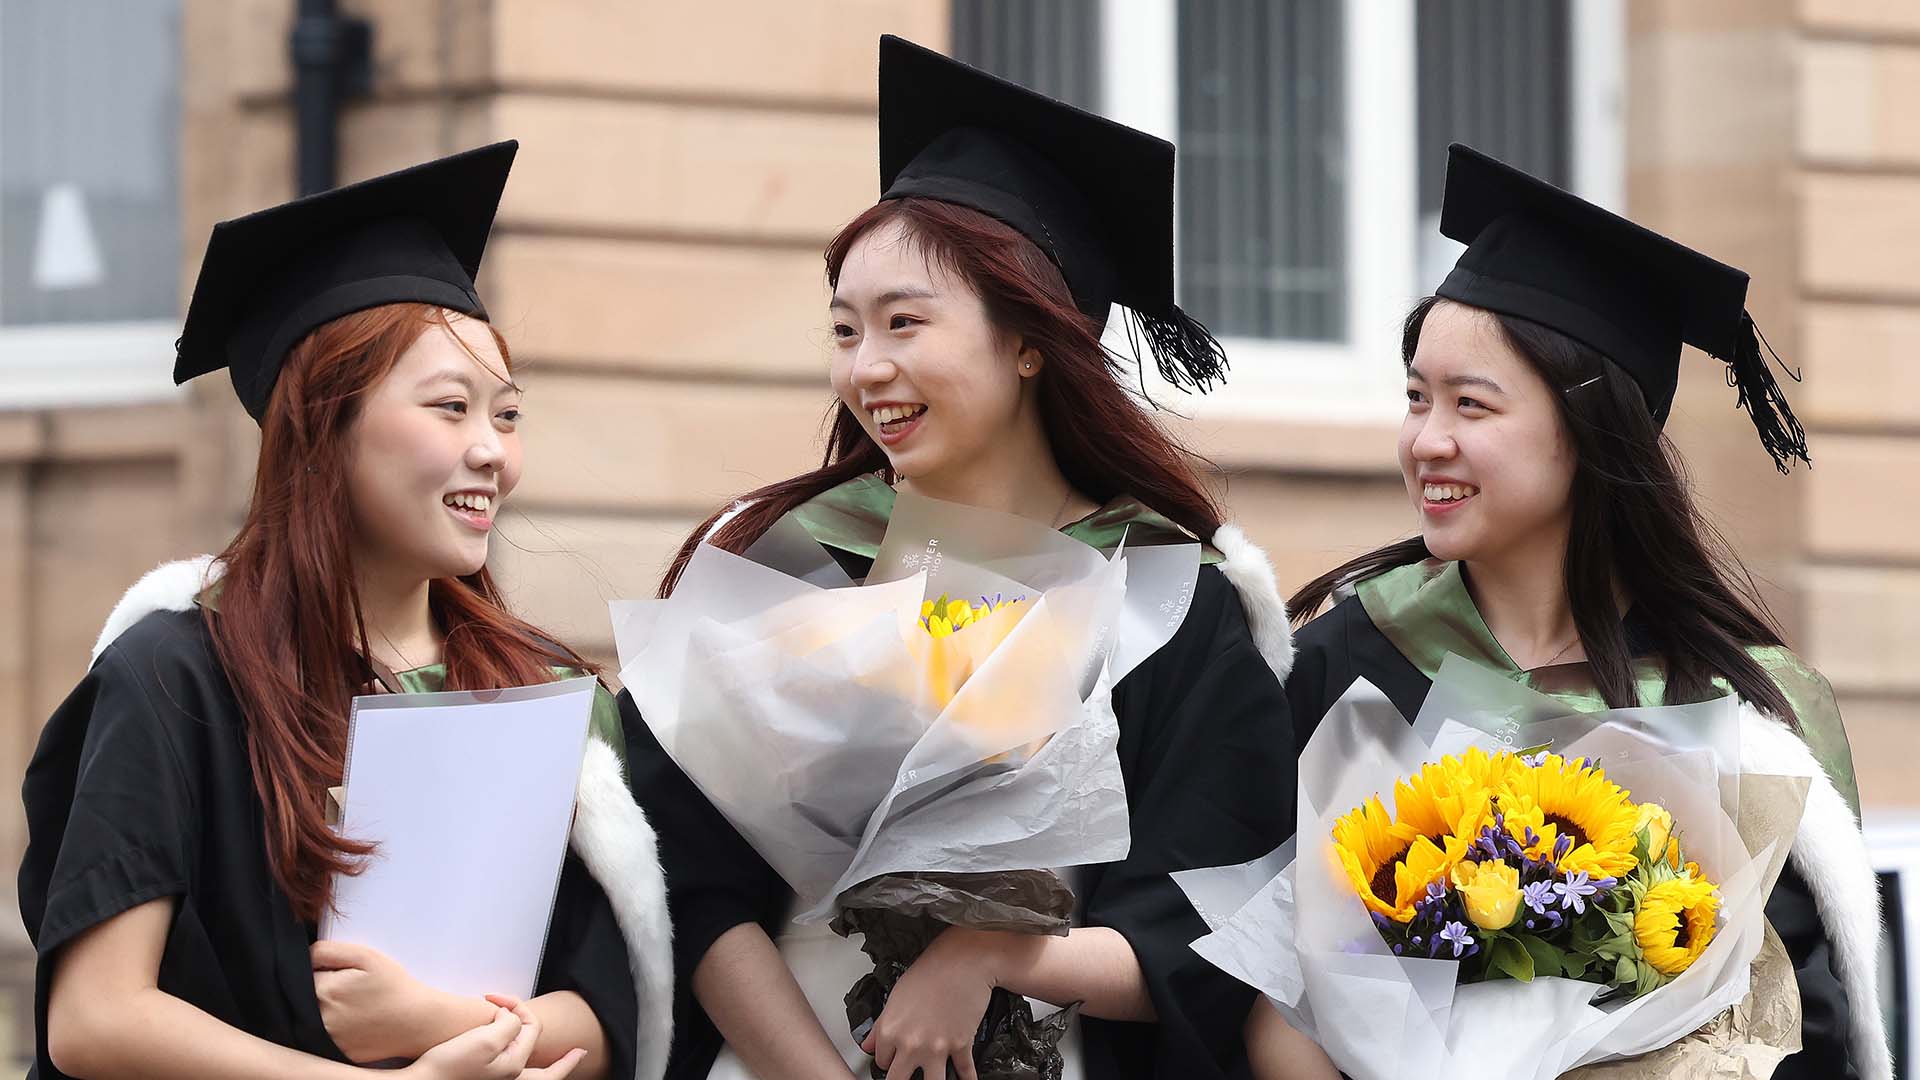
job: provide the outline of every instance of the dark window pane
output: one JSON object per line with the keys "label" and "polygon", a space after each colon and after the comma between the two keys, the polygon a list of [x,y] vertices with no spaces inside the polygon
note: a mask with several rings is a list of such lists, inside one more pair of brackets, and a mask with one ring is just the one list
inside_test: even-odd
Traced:
{"label": "dark window pane", "polygon": [[1221,336],[1339,341],[1346,335],[1345,131],[1342,0],[1181,0],[1178,7],[1179,135],[1179,222],[1177,251],[1182,305]]}
{"label": "dark window pane", "polygon": [[177,314],[180,240],[178,168],[180,55],[179,0],[5,0],[0,3],[0,324],[171,318]]}
{"label": "dark window pane", "polygon": [[1043,93],[1093,111],[1099,111],[1101,89],[1099,55],[1099,0],[952,0],[952,54],[959,59]]}
{"label": "dark window pane", "polygon": [[1422,0],[1417,6],[1419,207],[1422,225],[1421,273],[1424,287],[1434,288],[1460,249],[1437,235],[1448,143],[1463,142],[1566,188],[1572,185],[1569,40],[1570,0]]}

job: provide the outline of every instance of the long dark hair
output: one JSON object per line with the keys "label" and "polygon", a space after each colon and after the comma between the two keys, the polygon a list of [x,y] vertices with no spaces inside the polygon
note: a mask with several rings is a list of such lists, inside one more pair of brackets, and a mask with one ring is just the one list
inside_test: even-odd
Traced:
{"label": "long dark hair", "polygon": [[[1014,229],[979,211],[932,199],[906,198],[881,202],[855,218],[834,237],[825,251],[827,282],[836,287],[842,264],[856,242],[874,229],[898,221],[924,252],[967,282],[981,296],[993,325],[1039,351],[1047,362],[1036,377],[1039,409],[1055,460],[1071,487],[1100,502],[1127,493],[1204,541],[1221,526],[1221,513],[1199,477],[1195,456],[1172,438],[1119,382],[1119,362],[1100,345],[1101,326],[1077,309],[1062,273],[1039,248]],[[834,403],[821,468],[750,492],[737,502],[744,507],[715,530],[723,508],[687,537],[661,583],[659,596],[669,595],[702,538],[730,551],[742,551],[788,511],[835,486],[870,472],[894,481],[887,457],[843,402]]]}
{"label": "long dark hair", "polygon": [[[1751,575],[1691,499],[1685,468],[1631,379],[1607,357],[1559,332],[1525,319],[1489,312],[1508,343],[1552,386],[1578,458],[1571,491],[1572,517],[1563,578],[1574,620],[1598,688],[1610,708],[1639,705],[1630,651],[1616,602],[1615,583],[1626,591],[1667,664],[1666,703],[1691,702],[1713,696],[1713,677],[1722,676],[1739,696],[1792,724],[1797,720],[1783,693],[1747,649],[1782,642]],[[1314,614],[1339,587],[1433,557],[1422,538],[1416,537],[1369,552],[1306,584],[1288,602],[1296,622]],[[1440,297],[1420,300],[1405,320],[1402,338],[1403,363],[1411,365],[1424,322]]]}
{"label": "long dark hair", "polygon": [[[366,396],[421,334],[438,325],[451,333],[444,310],[419,303],[376,306],[322,324],[291,349],[266,408],[252,500],[245,521],[220,558],[226,567],[217,605],[202,608],[217,655],[241,706],[254,783],[262,805],[270,868],[298,917],[312,921],[330,904],[332,875],[357,872],[371,847],[338,834],[325,821],[325,789],[343,776],[350,699],[369,679],[361,647],[367,636],[352,566],[346,470],[353,427]],[[490,689],[551,681],[554,667],[594,670],[578,655],[507,611],[488,570],[433,582],[429,586],[429,608],[443,635],[446,689]],[[503,361],[509,353],[495,330]]]}

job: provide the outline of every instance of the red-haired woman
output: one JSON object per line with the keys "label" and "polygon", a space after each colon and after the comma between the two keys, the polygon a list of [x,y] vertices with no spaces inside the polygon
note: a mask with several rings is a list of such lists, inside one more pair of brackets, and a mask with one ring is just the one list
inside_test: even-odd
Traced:
{"label": "red-haired woman", "polygon": [[36,1074],[41,1077],[344,1077],[362,1063],[411,1058],[404,1071],[423,1077],[658,1076],[665,1055],[666,945],[652,833],[620,776],[618,712],[602,693],[535,998],[464,999],[425,987],[393,961],[363,946],[313,940],[336,874],[353,872],[367,851],[327,825],[327,787],[341,783],[350,697],[371,690],[498,689],[590,669],[576,654],[506,611],[485,565],[494,513],[520,477],[519,386],[471,284],[515,147],[506,142],[264,211],[215,227],[180,344],[176,380],[225,368],[262,434],[252,503],[238,534],[219,559],[164,566],[131,590],[103,633],[91,671],[49,721],[24,782],[30,844],[20,876],[22,915],[38,949]]}
{"label": "red-haired woman", "polygon": [[783,516],[797,520],[857,578],[867,572],[899,489],[1043,521],[1097,548],[1209,540],[1189,614],[1171,641],[1118,684],[1113,696],[1134,835],[1128,859],[1072,872],[1080,909],[1067,936],[1047,937],[947,929],[905,974],[861,1047],[849,1035],[841,995],[870,966],[856,945],[812,928],[780,929],[791,899],[782,883],[688,782],[636,715],[627,719],[636,789],[657,829],[671,893],[680,999],[672,1076],[846,1076],[871,1053],[890,1077],[974,1075],[973,1035],[993,987],[1081,1011],[1065,1053],[1070,1077],[1217,1076],[1244,1061],[1240,1025],[1254,994],[1210,969],[1187,946],[1206,929],[1167,875],[1183,868],[1240,862],[1266,854],[1293,831],[1293,751],[1280,682],[1291,653],[1285,615],[1264,557],[1221,518],[1187,456],[1123,387],[1099,340],[1111,300],[1130,307],[1166,371],[1203,383],[1218,373],[1217,345],[1171,303],[1171,146],[890,38],[880,54],[884,199],[845,227],[827,249],[836,408],[822,468],[749,494],[690,538],[662,589],[667,592],[700,538],[738,552]]}

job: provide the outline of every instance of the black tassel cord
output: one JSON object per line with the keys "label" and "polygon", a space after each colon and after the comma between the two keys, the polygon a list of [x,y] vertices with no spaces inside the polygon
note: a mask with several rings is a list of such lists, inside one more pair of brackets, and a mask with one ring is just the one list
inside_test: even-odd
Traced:
{"label": "black tassel cord", "polygon": [[1183,391],[1205,393],[1226,379],[1228,364],[1223,347],[1203,325],[1175,305],[1168,316],[1150,315],[1126,308],[1131,317],[1127,324],[1129,344],[1137,359],[1144,363],[1140,348],[1142,336],[1163,379]]}
{"label": "black tassel cord", "polygon": [[1801,375],[1786,367],[1760,332],[1749,314],[1743,312],[1741,329],[1733,356],[1727,359],[1727,384],[1739,391],[1738,407],[1748,410],[1763,445],[1782,474],[1788,474],[1793,459],[1811,466],[1804,430],[1790,408],[1780,387],[1773,377],[1767,362],[1769,355],[1794,382],[1801,381]]}

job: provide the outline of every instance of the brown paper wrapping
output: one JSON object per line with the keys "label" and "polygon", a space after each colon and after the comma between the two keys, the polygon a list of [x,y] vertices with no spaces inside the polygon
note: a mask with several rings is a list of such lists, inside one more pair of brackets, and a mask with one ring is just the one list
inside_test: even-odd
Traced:
{"label": "brown paper wrapping", "polygon": [[[1769,923],[1758,958],[1753,962],[1750,992],[1741,1002],[1675,1043],[1640,1057],[1585,1066],[1562,1074],[1566,1080],[1768,1080],[1783,1059],[1801,1049],[1802,1007],[1795,973],[1782,941]],[[1739,831],[1750,852],[1757,854],[1767,843],[1779,840],[1763,879],[1769,894],[1783,867],[1802,815],[1809,783],[1807,778],[1745,774],[1740,778]]]}

